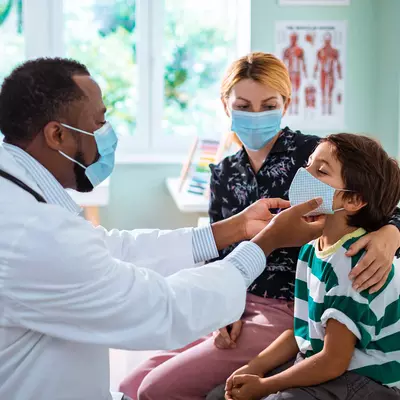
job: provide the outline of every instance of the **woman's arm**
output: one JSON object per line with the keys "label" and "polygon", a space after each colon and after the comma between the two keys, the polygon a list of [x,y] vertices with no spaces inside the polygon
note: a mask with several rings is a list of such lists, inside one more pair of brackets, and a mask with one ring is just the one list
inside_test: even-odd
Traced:
{"label": "woman's arm", "polygon": [[364,290],[368,289],[371,294],[380,290],[386,282],[390,272],[397,251],[397,256],[399,255],[400,241],[400,209],[397,208],[390,221],[390,223],[379,230],[363,237],[351,246],[347,254],[349,256],[354,256],[364,249],[366,250],[366,254],[352,271],[349,277],[354,280],[353,287],[360,292]]}
{"label": "woman's arm", "polygon": [[[400,208],[398,207],[397,207],[392,217],[389,221],[389,224],[394,225],[400,232]],[[400,257],[400,254],[399,255]]]}

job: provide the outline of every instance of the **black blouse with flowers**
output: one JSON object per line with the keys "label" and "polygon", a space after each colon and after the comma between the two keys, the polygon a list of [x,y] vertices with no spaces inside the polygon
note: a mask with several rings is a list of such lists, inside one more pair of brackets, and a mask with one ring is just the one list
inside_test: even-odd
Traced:
{"label": "black blouse with flowers", "polygon": [[[211,221],[215,222],[229,217],[238,213],[261,198],[272,198],[279,197],[287,200],[290,185],[298,169],[306,165],[309,157],[316,147],[320,139],[318,136],[304,135],[298,131],[295,132],[286,127],[274,145],[259,171],[255,174],[252,168],[246,151],[242,149],[234,155],[227,157],[217,165],[211,165],[212,174],[211,183],[211,195],[209,213]],[[262,274],[253,283],[249,289],[250,293],[264,297],[290,300],[294,299],[294,281],[299,248],[284,248],[271,253],[268,258],[266,267]],[[219,253],[222,259],[235,248],[237,244],[228,247]],[[400,229],[400,214],[399,209],[391,222]]]}

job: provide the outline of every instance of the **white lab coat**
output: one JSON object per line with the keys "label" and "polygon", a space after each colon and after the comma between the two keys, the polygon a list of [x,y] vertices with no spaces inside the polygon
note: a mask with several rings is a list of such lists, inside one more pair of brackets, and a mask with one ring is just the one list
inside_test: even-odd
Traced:
{"label": "white lab coat", "polygon": [[[228,261],[221,261],[193,270],[192,231],[187,228],[169,232],[159,231],[108,232],[103,228],[94,228],[90,223],[58,206],[40,203],[31,195],[7,180],[0,177],[0,399],[9,399],[109,399],[108,348],[138,350],[178,348],[240,318],[244,310],[246,289],[243,277]],[[0,145],[0,167],[24,182],[37,192],[41,191],[9,154]]]}

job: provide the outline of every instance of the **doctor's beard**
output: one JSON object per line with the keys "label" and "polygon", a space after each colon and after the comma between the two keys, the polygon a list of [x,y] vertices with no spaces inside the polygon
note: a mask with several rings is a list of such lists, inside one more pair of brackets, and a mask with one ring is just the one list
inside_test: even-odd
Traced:
{"label": "doctor's beard", "polygon": [[[75,163],[74,168],[75,177],[76,181],[76,189],[78,192],[85,193],[90,192],[95,188],[87,177],[85,172],[87,172],[82,167]],[[75,158],[75,160],[81,164],[86,166],[82,152],[77,152]]]}

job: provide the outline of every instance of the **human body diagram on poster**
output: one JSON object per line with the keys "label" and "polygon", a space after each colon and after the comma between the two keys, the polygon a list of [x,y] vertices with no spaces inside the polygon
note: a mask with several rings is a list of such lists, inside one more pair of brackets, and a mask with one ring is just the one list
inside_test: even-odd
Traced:
{"label": "human body diagram on poster", "polygon": [[315,23],[303,22],[278,22],[276,28],[276,53],[285,63],[289,71],[292,84],[292,102],[286,118],[286,123],[304,129],[315,129],[319,130],[344,129],[345,71],[345,51],[346,23],[342,21]]}

